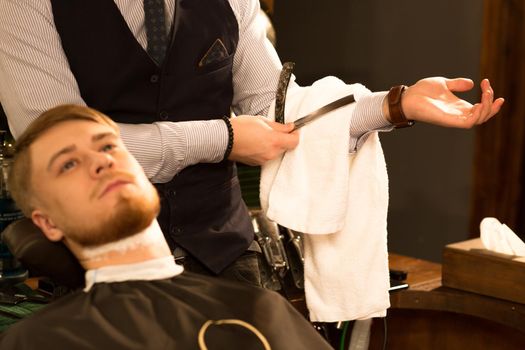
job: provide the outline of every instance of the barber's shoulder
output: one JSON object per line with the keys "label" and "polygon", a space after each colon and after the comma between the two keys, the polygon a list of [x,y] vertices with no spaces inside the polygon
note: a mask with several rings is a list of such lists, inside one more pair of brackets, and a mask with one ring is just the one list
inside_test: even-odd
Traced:
{"label": "barber's shoulder", "polygon": [[[52,19],[52,6],[50,0],[11,0],[7,1],[1,1],[0,4],[2,10],[14,10],[19,14],[21,13],[17,11],[23,11],[26,13],[42,16],[47,18]],[[7,15],[7,12],[1,11],[2,14]]]}
{"label": "barber's shoulder", "polygon": [[249,19],[251,17],[259,11],[259,2],[255,0],[228,0],[229,3],[236,18],[240,28],[243,28],[243,24],[247,22]]}

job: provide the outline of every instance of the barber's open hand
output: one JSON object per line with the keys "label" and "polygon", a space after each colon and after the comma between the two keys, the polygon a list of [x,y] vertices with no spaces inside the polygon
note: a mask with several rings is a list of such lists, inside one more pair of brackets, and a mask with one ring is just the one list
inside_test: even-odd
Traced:
{"label": "barber's open hand", "polygon": [[464,128],[470,128],[476,125],[484,123],[496,114],[500,109],[504,102],[503,98],[494,99],[494,92],[487,78],[481,81],[481,88],[482,94],[480,103],[472,104],[457,97],[453,92],[461,92],[470,90],[474,87],[474,83],[469,79],[460,78],[454,79],[448,79],[440,77],[423,79],[406,89],[401,100],[403,111],[408,119],[449,127]]}
{"label": "barber's open hand", "polygon": [[297,132],[290,133],[293,128],[293,123],[285,124],[277,123],[260,116],[238,116],[230,119],[232,125],[234,136],[234,141],[232,151],[228,159],[250,165],[261,165],[268,161],[297,146],[299,140],[299,136]]}

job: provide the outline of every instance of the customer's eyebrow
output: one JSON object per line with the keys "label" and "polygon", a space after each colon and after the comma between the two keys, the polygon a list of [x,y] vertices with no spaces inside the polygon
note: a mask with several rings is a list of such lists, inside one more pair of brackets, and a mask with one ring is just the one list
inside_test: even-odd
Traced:
{"label": "customer's eyebrow", "polygon": [[48,163],[48,164],[47,170],[49,171],[52,166],[54,161],[59,157],[62,155],[69,153],[75,150],[76,148],[76,146],[75,145],[72,145],[65,147],[53,155]]}
{"label": "customer's eyebrow", "polygon": [[115,133],[111,132],[102,132],[104,133],[99,133],[92,136],[92,141],[97,141],[101,140],[105,138],[117,138],[117,136]]}

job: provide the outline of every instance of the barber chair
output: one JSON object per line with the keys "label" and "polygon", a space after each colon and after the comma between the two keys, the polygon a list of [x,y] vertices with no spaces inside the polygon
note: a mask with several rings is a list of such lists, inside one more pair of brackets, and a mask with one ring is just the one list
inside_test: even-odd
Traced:
{"label": "barber chair", "polygon": [[64,287],[70,290],[78,289],[84,286],[84,270],[75,257],[62,242],[52,242],[47,239],[38,227],[34,225],[30,219],[24,218],[12,223],[2,232],[3,240],[11,252],[22,265],[29,270],[30,276],[42,277],[47,277],[55,287]]}
{"label": "barber chair", "polygon": [[[22,301],[29,300],[35,300],[39,302],[43,302],[45,298],[40,298],[33,293],[28,287],[22,284],[28,277],[28,271],[24,265],[13,255],[11,250],[7,243],[7,238],[3,233],[4,230],[24,216],[16,205],[9,192],[7,181],[11,167],[14,148],[14,141],[8,130],[7,121],[0,104],[0,304],[5,305],[14,305]],[[0,323],[4,324],[3,319]]]}
{"label": "barber chair", "polygon": [[[28,275],[27,269],[15,258],[6,244],[4,236],[0,234],[0,296],[4,295],[13,286],[24,281]],[[16,207],[12,199],[7,196],[0,194],[0,231],[7,226],[14,220],[24,216],[20,212]]]}
{"label": "barber chair", "polygon": [[[85,271],[74,256],[62,242],[52,242],[47,239],[40,230],[30,219],[22,218],[10,224],[2,233],[3,240],[12,254],[29,272],[31,276],[46,277],[56,284],[71,289],[83,288]],[[256,238],[263,252],[265,262],[263,266],[263,283],[265,288],[279,291],[290,300],[301,299],[302,291],[304,287],[303,272],[302,237],[297,233],[279,226],[265,217],[261,211],[252,211],[252,220],[256,234]]]}
{"label": "barber chair", "polygon": [[[30,276],[41,277],[46,277],[55,284],[73,290],[83,287],[85,271],[76,258],[62,242],[50,242],[36,225],[28,218],[22,218],[10,224],[2,233],[3,241],[13,255],[29,272]],[[265,217],[261,211],[252,211],[252,220],[256,234],[256,238],[263,252],[264,257],[263,270],[263,284],[265,288],[280,292],[290,300],[296,303],[296,308],[303,309],[304,300],[302,291],[304,287],[303,272],[302,237],[297,233],[279,226]]]}
{"label": "barber chair", "polygon": [[280,292],[290,299],[290,292],[296,294],[304,289],[303,264],[304,266],[303,247],[303,241],[302,234],[278,225],[274,222],[268,219],[261,210],[251,210],[250,212],[255,233],[255,238],[261,248],[263,255],[263,272],[262,281],[263,287]]}

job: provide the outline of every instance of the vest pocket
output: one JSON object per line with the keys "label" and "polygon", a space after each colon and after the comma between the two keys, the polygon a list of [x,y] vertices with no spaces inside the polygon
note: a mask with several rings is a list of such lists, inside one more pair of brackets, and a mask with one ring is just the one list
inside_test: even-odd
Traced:
{"label": "vest pocket", "polygon": [[198,66],[197,71],[200,74],[210,74],[225,69],[226,67],[230,67],[230,71],[233,63],[233,58],[234,54],[232,54],[227,57],[218,61],[213,61],[215,62],[208,63],[202,66]]}

